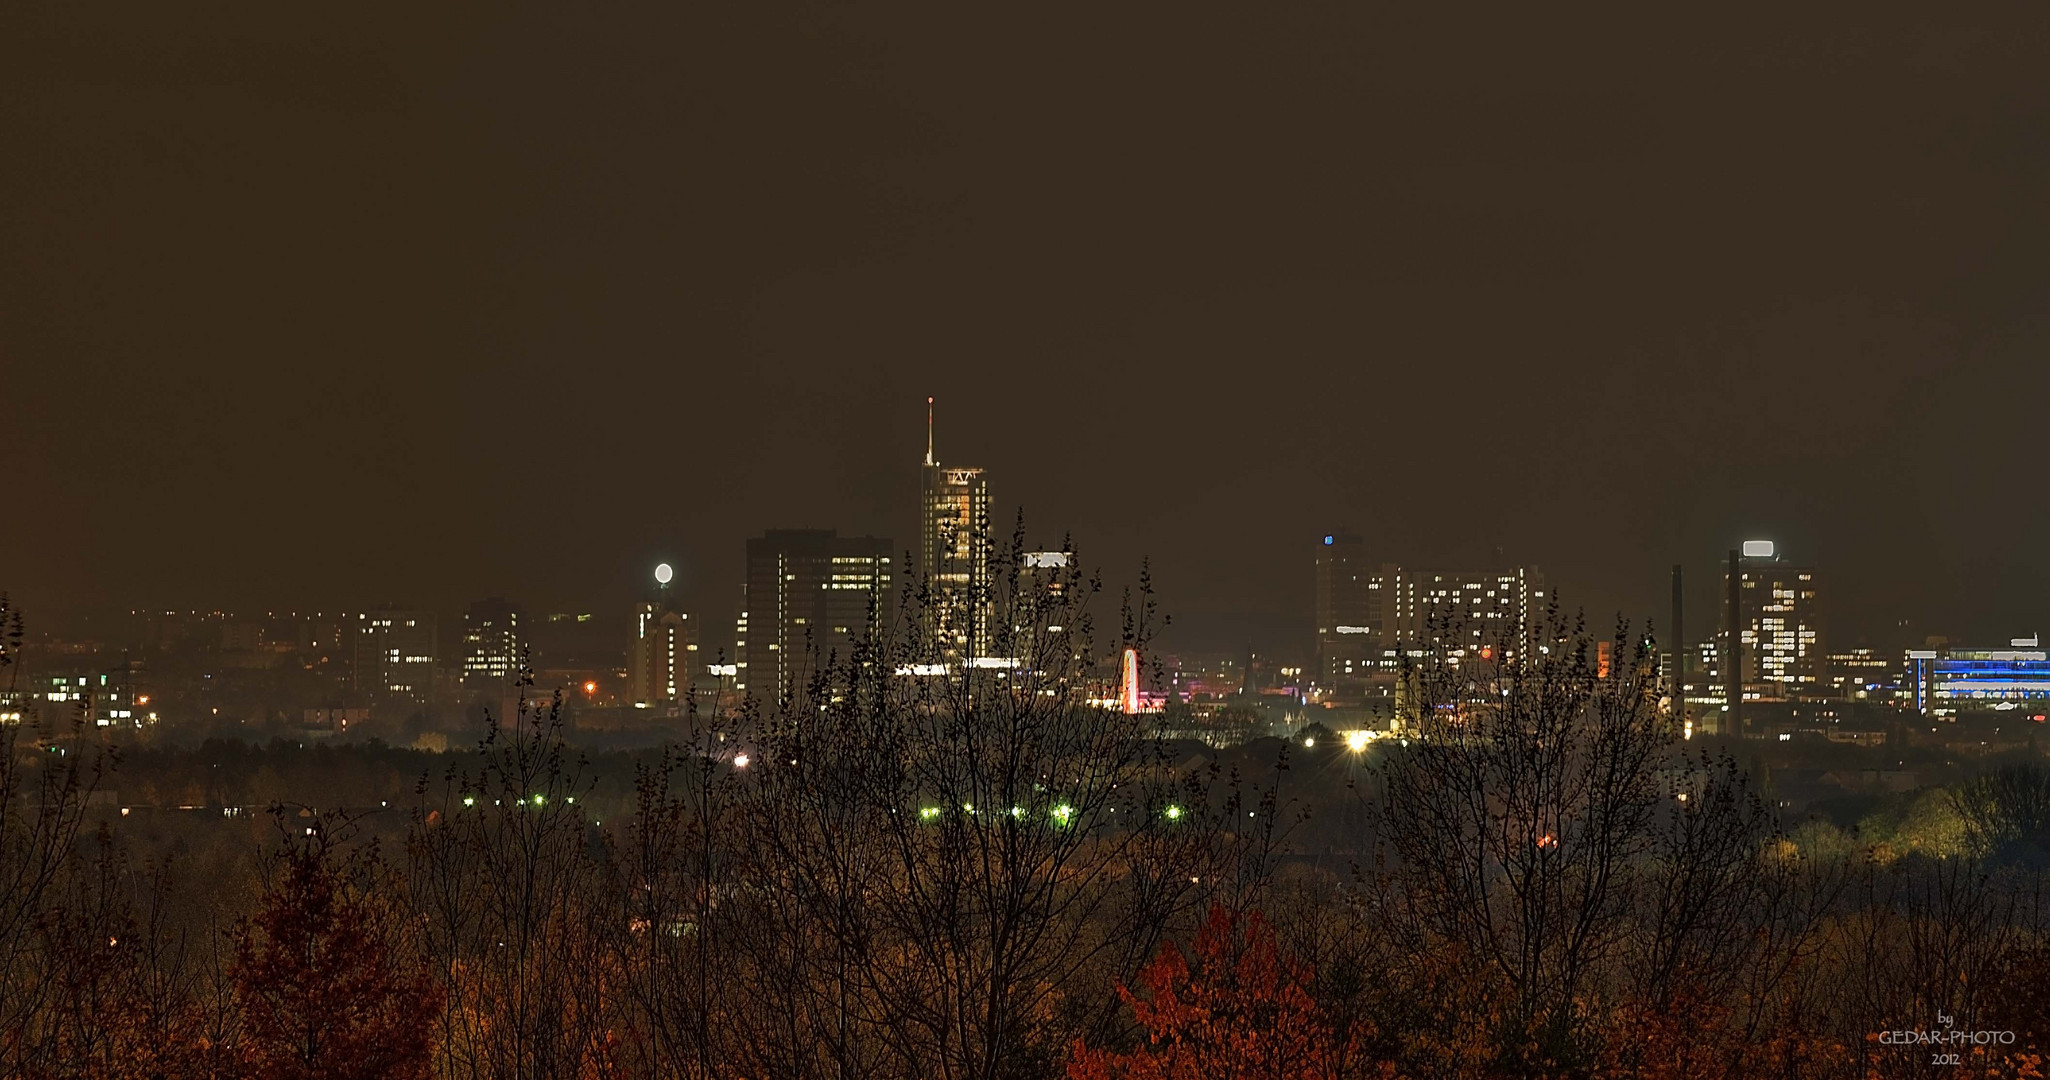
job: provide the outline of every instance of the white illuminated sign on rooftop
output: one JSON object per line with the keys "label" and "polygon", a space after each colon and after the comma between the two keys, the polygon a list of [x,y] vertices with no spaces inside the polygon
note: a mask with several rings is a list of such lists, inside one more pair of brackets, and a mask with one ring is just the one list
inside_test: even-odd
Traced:
{"label": "white illuminated sign on rooftop", "polygon": [[1775,554],[1775,545],[1773,541],[1767,540],[1748,540],[1743,542],[1741,551],[1744,557],[1772,558]]}

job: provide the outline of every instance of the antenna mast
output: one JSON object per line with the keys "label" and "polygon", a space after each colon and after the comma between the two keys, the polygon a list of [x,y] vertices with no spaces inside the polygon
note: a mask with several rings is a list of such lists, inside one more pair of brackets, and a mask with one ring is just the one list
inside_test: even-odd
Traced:
{"label": "antenna mast", "polygon": [[924,463],[928,466],[936,466],[933,449],[933,409],[934,397],[928,396],[928,445]]}

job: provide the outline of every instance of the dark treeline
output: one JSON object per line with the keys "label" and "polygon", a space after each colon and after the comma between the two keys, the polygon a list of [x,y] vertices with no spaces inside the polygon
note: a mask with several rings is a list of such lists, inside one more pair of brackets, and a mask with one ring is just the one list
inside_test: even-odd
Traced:
{"label": "dark treeline", "polygon": [[[1123,647],[1145,648],[1156,617],[1144,583],[1108,630],[1093,624],[1094,579],[1018,574],[1015,551],[997,554],[984,652],[1015,664],[942,668],[915,595],[900,623],[736,716],[695,717],[687,738],[654,752],[585,758],[566,737],[560,708],[538,694],[460,753],[225,743],[115,753],[86,728],[8,728],[0,805],[0,1074],[29,1077],[866,1078],[1528,1077],[1795,1078],[2036,1075],[2050,989],[2042,874],[2050,839],[2050,776],[2019,765],[1942,794],[1947,847],[1903,846],[1790,830],[1735,761],[1689,750],[1661,699],[1652,643],[1619,627],[1605,670],[1592,663],[1590,634],[1558,616],[1490,655],[1417,660],[1403,675],[1402,735],[1355,757],[1192,757],[1153,737],[1147,720],[1090,701]],[[2013,1041],[1901,1046],[1895,1030],[2013,1032]]]}

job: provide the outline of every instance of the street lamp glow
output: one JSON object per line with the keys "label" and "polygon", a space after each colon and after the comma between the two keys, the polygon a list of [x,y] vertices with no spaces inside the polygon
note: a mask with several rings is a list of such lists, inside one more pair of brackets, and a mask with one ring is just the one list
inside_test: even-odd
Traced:
{"label": "street lamp glow", "polygon": [[660,564],[655,568],[654,575],[658,583],[665,586],[670,583],[674,575],[674,571],[671,565],[665,562]]}
{"label": "street lamp glow", "polygon": [[751,759],[748,754],[742,753],[736,755],[733,760],[735,767],[743,769],[747,767]]}
{"label": "street lamp glow", "polygon": [[1366,748],[1370,740],[1370,732],[1363,730],[1357,730],[1346,734],[1345,741],[1348,749],[1354,752],[1361,752]]}
{"label": "street lamp glow", "polygon": [[1166,818],[1172,821],[1177,820],[1182,816],[1183,812],[1182,808],[1177,805],[1171,805],[1166,808],[1165,813]]}

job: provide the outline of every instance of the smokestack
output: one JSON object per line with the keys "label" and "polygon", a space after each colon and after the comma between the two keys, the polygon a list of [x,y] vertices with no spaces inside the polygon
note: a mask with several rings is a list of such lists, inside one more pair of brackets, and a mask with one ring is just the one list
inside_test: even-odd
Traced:
{"label": "smokestack", "polygon": [[1741,633],[1744,620],[1741,605],[1740,552],[1732,548],[1728,553],[1725,647],[1726,711],[1722,734],[1739,737],[1744,733],[1742,715],[1743,663]]}
{"label": "smokestack", "polygon": [[1670,632],[1673,645],[1673,668],[1671,673],[1675,715],[1684,723],[1686,719],[1685,689],[1686,685],[1687,652],[1683,625],[1683,568],[1681,564],[1673,564],[1671,572],[1671,615]]}

